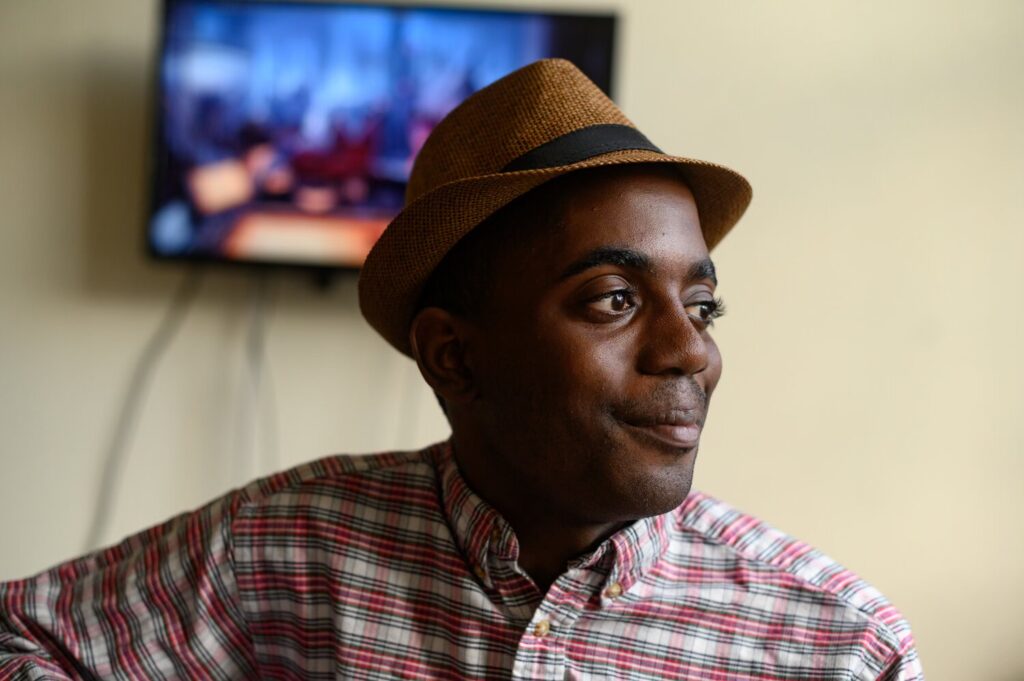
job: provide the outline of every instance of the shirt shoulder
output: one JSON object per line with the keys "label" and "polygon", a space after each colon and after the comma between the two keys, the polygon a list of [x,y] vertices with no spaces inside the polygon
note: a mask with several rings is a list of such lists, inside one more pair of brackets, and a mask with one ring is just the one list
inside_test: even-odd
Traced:
{"label": "shirt shoulder", "polygon": [[361,455],[336,455],[312,461],[253,482],[241,489],[228,527],[232,559],[239,574],[239,586],[246,598],[257,598],[261,587],[256,575],[282,569],[301,572],[329,570],[336,574],[364,572],[370,564],[382,565],[390,556],[397,555],[398,545],[441,552],[449,543],[443,514],[437,460],[444,448],[438,444],[421,450]]}
{"label": "shirt shoulder", "polygon": [[308,494],[318,488],[335,490],[343,494],[346,489],[372,495],[372,490],[368,490],[363,483],[369,480],[381,480],[398,487],[433,484],[436,479],[436,451],[439,445],[434,445],[420,450],[362,454],[337,454],[301,464],[294,467],[253,481],[238,490],[240,505],[244,507],[258,507],[278,503],[298,493]]}
{"label": "shirt shoulder", "polygon": [[758,519],[704,493],[694,491],[677,511],[677,530],[711,544],[730,555],[734,562],[755,567],[748,575],[752,580],[775,581],[795,600],[813,599],[838,607],[847,617],[864,620],[898,657],[916,656],[910,625],[904,617],[881,592],[854,573],[812,546],[793,537]]}

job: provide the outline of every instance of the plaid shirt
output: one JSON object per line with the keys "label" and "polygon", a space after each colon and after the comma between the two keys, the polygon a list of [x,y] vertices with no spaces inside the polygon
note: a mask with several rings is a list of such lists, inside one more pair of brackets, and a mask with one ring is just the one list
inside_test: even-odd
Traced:
{"label": "plaid shirt", "polygon": [[877,591],[815,550],[705,495],[694,493],[675,511],[633,523],[578,560],[542,595],[517,564],[518,546],[513,530],[461,479],[447,444],[416,452],[329,458],[266,478],[106,549],[58,566],[29,579],[0,585],[0,680],[51,678],[299,679],[482,678],[549,679],[923,679],[908,624]]}

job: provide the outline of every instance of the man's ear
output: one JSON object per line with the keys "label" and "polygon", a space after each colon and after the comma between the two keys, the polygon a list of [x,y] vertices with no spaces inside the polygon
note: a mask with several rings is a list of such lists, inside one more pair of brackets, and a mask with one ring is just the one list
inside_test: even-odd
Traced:
{"label": "man's ear", "polygon": [[468,402],[476,396],[477,389],[467,351],[468,322],[441,308],[427,307],[417,313],[410,326],[410,341],[413,356],[423,377],[433,390],[449,403]]}

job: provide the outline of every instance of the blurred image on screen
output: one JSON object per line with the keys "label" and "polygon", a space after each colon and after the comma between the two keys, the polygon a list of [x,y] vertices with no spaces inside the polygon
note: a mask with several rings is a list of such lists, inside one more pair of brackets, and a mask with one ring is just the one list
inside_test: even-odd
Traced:
{"label": "blurred image on screen", "polygon": [[607,92],[610,87],[614,19],[609,16],[498,12],[480,10],[347,5],[167,0],[162,48],[159,57],[159,98],[153,207],[149,225],[149,247],[157,257],[223,260],[357,268],[381,232],[402,206],[405,186],[415,155],[434,126],[468,95],[523,65],[551,55],[571,59]]}

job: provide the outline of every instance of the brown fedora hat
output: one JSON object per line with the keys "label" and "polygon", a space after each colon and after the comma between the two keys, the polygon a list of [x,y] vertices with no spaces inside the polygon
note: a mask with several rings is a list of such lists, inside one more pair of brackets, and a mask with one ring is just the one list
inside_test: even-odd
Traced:
{"label": "brown fedora hat", "polygon": [[708,162],[665,154],[642,135],[596,85],[567,60],[553,59],[534,62],[474,93],[438,124],[417,156],[407,190],[405,208],[389,225],[367,257],[359,279],[360,310],[374,329],[403,354],[412,356],[408,332],[424,284],[447,253],[464,235],[511,201],[555,177],[583,168],[636,163],[675,163],[695,198],[706,243],[712,249],[740,218],[751,200],[751,187],[743,177],[728,168]]}

